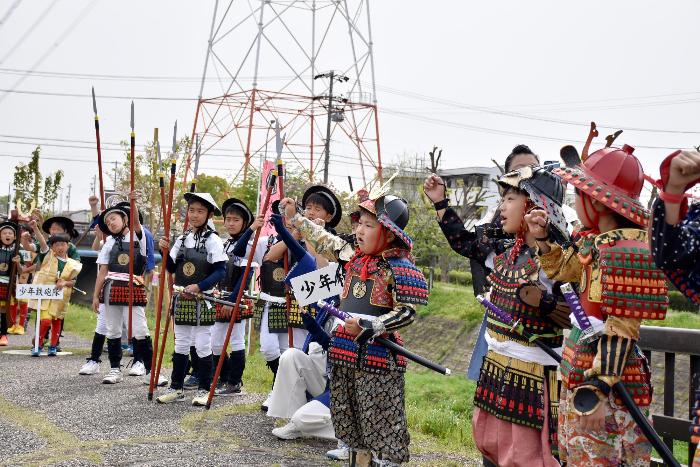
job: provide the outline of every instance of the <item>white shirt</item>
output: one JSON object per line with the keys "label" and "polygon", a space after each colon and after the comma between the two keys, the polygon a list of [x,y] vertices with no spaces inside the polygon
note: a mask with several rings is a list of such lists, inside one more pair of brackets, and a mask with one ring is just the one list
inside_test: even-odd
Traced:
{"label": "white shirt", "polygon": [[[98,255],[96,262],[98,264],[105,265],[109,264],[110,253],[116,242],[115,238],[110,234],[106,239]],[[134,233],[134,239],[139,242],[139,251],[142,256],[146,257],[146,244],[145,237],[142,233],[142,238],[138,240],[136,233]],[[128,231],[124,239],[124,243],[129,244],[129,236]]]}
{"label": "white shirt", "polygon": [[[207,261],[212,264],[223,261],[228,262],[228,257],[224,251],[223,242],[218,234],[212,233],[207,238],[205,242],[205,247],[207,254]],[[170,256],[176,262],[180,247],[183,243],[181,240],[182,236],[180,234],[176,239],[171,247]],[[184,248],[194,248],[197,242],[195,240],[193,232],[189,232],[184,241]]]}

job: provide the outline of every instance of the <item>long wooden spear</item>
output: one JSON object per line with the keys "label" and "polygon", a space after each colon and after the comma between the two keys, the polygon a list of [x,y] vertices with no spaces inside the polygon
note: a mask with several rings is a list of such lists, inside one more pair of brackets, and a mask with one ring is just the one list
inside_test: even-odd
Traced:
{"label": "long wooden spear", "polygon": [[96,137],[97,156],[98,168],[99,183],[100,203],[100,208],[102,212],[105,208],[105,199],[104,192],[103,173],[102,166],[101,147],[100,136],[99,119],[97,110],[95,94],[94,87],[92,87],[92,99],[94,114],[94,121]]}
{"label": "long wooden spear", "polygon": [[[196,138],[195,151],[195,163],[193,173],[193,177],[190,186],[190,192],[196,192],[196,179],[198,171],[198,167],[200,156],[200,146],[199,137],[197,134]],[[184,223],[183,228],[183,232],[187,230],[189,224],[189,220],[188,211],[186,211]]]}
{"label": "long wooden spear", "polygon": [[[164,209],[164,236],[170,241],[170,225],[172,217],[174,190],[176,170],[176,135],[177,123],[176,121],[174,131],[172,152],[171,157],[171,167],[169,185],[169,191],[167,209]],[[163,329],[163,334],[160,351],[158,353],[158,358],[157,367],[153,376],[154,381],[158,381],[161,370],[164,352],[171,320],[171,314],[169,306],[168,308]],[[161,286],[160,290],[163,291],[165,283],[165,277],[169,275],[167,268],[167,259],[169,256],[169,249],[162,250],[161,273],[160,282]],[[172,297],[172,279],[168,276],[169,292],[169,297]]]}
{"label": "long wooden spear", "polygon": [[[159,284],[157,300],[155,311],[156,315],[156,320],[153,347],[154,351],[152,355],[151,370],[149,385],[148,400],[152,400],[154,392],[154,381],[158,381],[156,374],[156,368],[158,353],[158,348],[163,300],[165,284],[165,280],[167,273],[166,265],[169,252],[169,248],[164,248],[160,250],[162,256],[159,279]],[[168,211],[164,185],[164,177],[162,173],[159,178],[159,183],[161,206],[161,213],[163,221],[165,235],[169,237],[169,220],[167,217]],[[158,162],[161,160],[159,143],[156,131],[156,139],[154,143],[156,150]],[[174,163],[171,167],[171,172],[173,172]]]}
{"label": "long wooden spear", "polygon": [[129,225],[129,283],[128,287],[129,295],[128,322],[128,342],[133,345],[132,340],[133,332],[132,328],[133,314],[133,295],[134,289],[133,285],[134,273],[134,233],[136,206],[134,197],[135,185],[135,143],[134,120],[134,104],[132,100],[131,105],[131,117],[130,124],[131,128],[130,139],[130,202]]}
{"label": "long wooden spear", "polygon": [[[235,306],[231,315],[225,338],[223,343],[223,347],[221,355],[225,355],[235,322],[239,315],[240,311],[241,302],[245,289],[245,282],[241,280],[241,284],[235,302]],[[206,405],[206,409],[209,410],[225,359],[220,357],[217,365],[210,388]],[[252,262],[261,233],[261,228],[257,228],[250,252],[248,256],[246,265],[242,278],[248,278],[250,273]],[[270,199],[276,180],[276,174],[273,170],[268,182],[266,197],[261,212],[266,212],[269,207]]]}
{"label": "long wooden spear", "polygon": [[[284,163],[281,156],[283,148],[284,141],[280,134],[279,120],[275,120],[277,163],[277,171],[279,187],[280,200],[284,199],[285,195],[284,186]],[[290,322],[291,306],[291,297],[289,291],[285,285],[286,320],[287,318],[288,327],[288,344],[291,349],[294,346],[293,329]],[[286,277],[289,271],[289,255],[288,250],[285,250],[283,258],[284,272]]]}

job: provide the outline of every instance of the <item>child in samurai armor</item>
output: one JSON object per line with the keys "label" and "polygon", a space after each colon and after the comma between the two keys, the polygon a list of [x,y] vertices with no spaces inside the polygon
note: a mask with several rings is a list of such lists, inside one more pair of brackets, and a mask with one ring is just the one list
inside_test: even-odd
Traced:
{"label": "child in samurai armor", "polygon": [[[40,231],[35,228],[34,242],[30,242],[23,237],[22,241],[25,248],[29,251],[35,253],[39,253],[39,244],[37,239],[42,231],[50,236],[60,234],[68,235],[71,240],[68,249],[68,257],[77,261],[81,261],[77,248],[72,241],[78,237],[78,233],[75,228],[73,220],[67,217],[61,216],[54,216],[42,222]],[[40,222],[41,214],[39,210],[35,209],[32,213],[32,218]],[[57,346],[59,352],[60,350],[60,337],[63,331],[64,321],[60,321],[61,329],[59,332],[59,340]],[[35,268],[38,268],[38,263],[35,256]],[[48,338],[47,334],[44,338]]]}
{"label": "child in samurai armor", "polygon": [[547,239],[548,214],[542,211],[534,211],[527,217],[528,226],[538,239],[541,267],[551,279],[578,283],[581,303],[587,317],[577,318],[566,342],[561,364],[562,390],[559,420],[559,434],[562,457],[570,465],[649,465],[651,446],[612,387],[621,381],[633,397],[635,403],[644,410],[650,405],[652,394],[649,365],[637,344],[642,319],[664,320],[668,301],[665,277],[655,266],[649,250],[646,230],[649,220],[649,213],[638,200],[645,180],[642,166],[633,154],[634,148],[624,145],[621,149],[609,147],[598,150],[573,167],[556,169],[554,173],[576,188],[576,210],[583,227],[577,244],[563,247]]}
{"label": "child in samurai armor", "polygon": [[[372,453],[386,465],[394,465],[409,461],[410,438],[407,427],[404,399],[404,386],[405,358],[395,355],[382,345],[369,342],[374,336],[385,336],[401,344],[401,338],[396,330],[411,323],[414,319],[416,305],[427,305],[428,293],[426,281],[411,257],[412,241],[404,231],[409,219],[408,207],[405,200],[381,192],[359,204],[362,211],[359,225],[356,230],[357,250],[347,265],[343,291],[341,295],[340,309],[353,315],[335,329],[329,350],[332,418],[336,437],[352,448],[351,465],[369,465],[372,461]],[[310,220],[298,214],[292,200],[286,198],[281,204],[287,217],[319,255],[339,257],[342,249],[353,248],[347,241],[328,232]]]}
{"label": "child in samurai armor", "polygon": [[[236,298],[241,286],[245,287],[250,281],[242,278],[249,252],[248,243],[254,231],[263,225],[264,217],[260,216],[255,220],[252,212],[242,200],[231,198],[223,202],[224,225],[230,237],[222,245],[228,258],[225,277],[217,284],[217,291],[223,299],[232,301]],[[227,396],[241,393],[242,377],[245,367],[245,320],[253,316],[252,302],[246,300],[248,308],[240,309],[229,342],[230,355],[223,354],[224,361],[220,378],[214,395]],[[223,305],[216,303],[216,319],[212,331],[213,364],[215,368],[222,355],[225,337],[234,307]],[[255,267],[262,262],[262,251],[258,250],[257,259],[255,256],[250,266]]]}
{"label": "child in samurai armor", "polygon": [[[660,196],[654,205],[651,232],[651,247],[655,262],[679,290],[694,304],[700,305],[700,204],[688,205],[688,198],[685,194],[700,181],[700,151],[676,151],[665,159],[661,165]],[[700,444],[700,388],[696,393],[696,400],[691,416],[693,424],[691,431],[691,442]],[[696,449],[692,467],[700,467],[700,449]]]}
{"label": "child in samurai armor", "polygon": [[[212,377],[213,362],[211,333],[216,317],[216,308],[209,302],[196,299],[195,294],[202,293],[212,293],[216,284],[225,277],[228,257],[224,251],[223,243],[217,232],[209,226],[209,221],[214,215],[220,216],[221,212],[210,193],[185,193],[184,197],[188,208],[187,214],[192,228],[180,236],[174,243],[167,259],[167,272],[175,274],[174,285],[185,288],[183,292],[174,294],[170,306],[170,311],[174,316],[175,349],[173,355],[173,366],[170,387],[156,399],[161,403],[171,403],[185,400],[183,386],[191,346],[194,345],[198,358],[198,390],[191,403],[196,406],[206,406]],[[161,249],[170,248],[170,239],[162,238],[159,243]]]}
{"label": "child in samurai armor", "polygon": [[[104,310],[104,304],[101,302],[97,314],[97,320],[91,348],[91,353],[86,362],[79,370],[80,375],[94,375],[100,372],[101,357],[107,334],[107,322]],[[148,345],[137,345],[133,353],[133,363],[129,371],[129,376],[143,376],[149,373],[150,361],[148,354],[152,355],[152,343],[148,341]],[[146,297],[148,294],[148,281],[149,273],[154,268],[155,260],[153,249],[153,240],[151,234],[143,224],[143,215],[138,211],[138,220],[143,233],[143,241],[146,245],[146,257],[145,268],[142,281],[146,290]],[[97,208],[98,199],[92,195],[89,201],[95,220],[95,236],[92,248],[98,251],[102,249],[104,235],[100,227],[100,214]],[[128,332],[123,329],[128,326],[128,314],[122,321],[122,341]],[[126,211],[130,209],[130,202],[122,202],[115,206],[123,207]],[[160,374],[158,384],[163,385],[167,384],[167,378]],[[140,350],[146,350],[146,356],[139,355]],[[150,382],[149,378],[144,378],[143,383]],[[128,307],[124,312],[128,313]],[[124,350],[124,344],[121,349]]]}
{"label": "child in samurai armor", "polygon": [[16,247],[15,243],[19,227],[17,223],[10,221],[5,221],[0,224],[0,346],[8,346],[8,322],[12,316],[16,315],[17,303],[15,298],[10,296],[10,277],[13,266],[13,262],[19,266],[21,257],[15,255],[16,251]]}
{"label": "child in samurai armor", "polygon": [[[557,437],[557,420],[559,397],[556,362],[533,342],[517,332],[512,325],[504,322],[489,310],[486,316],[487,327],[484,337],[489,348],[482,362],[474,398],[473,433],[475,443],[483,456],[485,465],[514,466],[558,466]],[[489,299],[528,331],[560,354],[563,341],[563,328],[569,327],[568,307],[559,305],[556,290],[558,284],[545,278],[535,253],[536,235],[526,227],[525,215],[533,209],[546,209],[553,219],[551,234],[559,242],[567,241],[568,235],[562,209],[564,186],[558,178],[543,168],[527,166],[499,177],[502,196],[499,212],[502,230],[516,239],[504,251],[493,259],[493,269],[489,277],[490,286]]]}
{"label": "child in samurai armor", "polygon": [[[104,210],[99,217],[98,224],[103,233],[108,234],[101,249],[96,262],[99,266],[93,297],[93,311],[104,314],[110,371],[103,379],[104,384],[115,384],[122,381],[121,363],[122,355],[121,341],[123,324],[129,321],[129,270],[130,252],[129,237],[130,207],[128,203],[121,203]],[[146,262],[146,242],[137,212],[134,213],[133,298],[131,314],[133,345],[138,351],[128,375],[139,376],[150,371],[153,348],[145,313],[147,298],[143,276]]]}
{"label": "child in samurai armor", "polygon": [[[7,334],[13,334],[24,335],[27,323],[28,307],[28,300],[22,299],[17,299],[13,297],[10,303],[10,307],[8,317],[8,323]],[[15,259],[17,266],[17,284],[27,284],[35,268],[32,253],[28,251],[24,248],[24,242],[20,241],[20,248],[18,255]],[[25,224],[19,224],[21,235],[29,235],[29,227]],[[9,269],[6,273],[9,279]],[[16,320],[19,316],[19,322]]]}
{"label": "child in samurai armor", "polygon": [[[438,223],[445,237],[453,251],[464,257],[468,258],[472,277],[472,286],[475,296],[484,293],[489,287],[487,278],[493,268],[493,259],[504,251],[509,236],[503,233],[498,212],[494,212],[491,222],[468,229],[455,210],[450,207],[444,180],[436,174],[432,174],[426,178],[423,186],[424,192],[433,204],[436,211]],[[470,380],[478,381],[483,358],[489,349],[484,338],[487,325],[487,317],[485,313],[480,327],[467,370],[467,376]],[[504,161],[505,174],[523,167],[539,165],[539,158],[527,145],[519,144],[513,148],[511,152]]]}
{"label": "child in samurai armor", "polygon": [[63,234],[50,235],[47,243],[40,232],[37,237],[40,248],[37,258],[37,262],[40,266],[33,279],[33,284],[42,285],[54,285],[58,289],[64,289],[63,300],[43,300],[41,310],[37,310],[38,300],[31,300],[28,305],[40,315],[39,341],[38,348],[32,349],[32,357],[38,357],[44,344],[44,336],[50,330],[50,341],[47,356],[57,356],[57,345],[62,322],[67,312],[72,290],[82,266],[80,262],[68,257],[68,250],[70,243],[69,235]]}
{"label": "child in samurai armor", "polygon": [[[308,333],[304,328],[299,308],[290,292],[285,290],[283,257],[287,249],[286,244],[271,236],[267,240],[268,248],[261,267],[260,278],[261,299],[264,305],[261,315],[260,340],[260,348],[274,377],[277,371],[280,356],[289,346],[288,329],[291,328],[294,347],[300,349]],[[336,195],[327,187],[315,184],[307,189],[302,198],[302,206],[305,217],[322,225],[329,231],[336,227],[342,218],[342,206]],[[310,251],[317,258],[319,268],[328,265],[328,260]],[[290,314],[287,318],[287,292],[291,301]],[[267,410],[270,394],[262,406],[262,410]],[[278,201],[272,205],[272,213],[277,212]],[[294,258],[290,257],[288,266],[292,266]],[[295,229],[291,228],[294,234]]]}

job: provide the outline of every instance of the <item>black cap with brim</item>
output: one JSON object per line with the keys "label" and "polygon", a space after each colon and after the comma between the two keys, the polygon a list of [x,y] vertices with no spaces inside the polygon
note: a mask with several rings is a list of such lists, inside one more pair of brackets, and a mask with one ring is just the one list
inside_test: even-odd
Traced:
{"label": "black cap with brim", "polygon": [[63,226],[66,233],[72,238],[77,237],[77,232],[75,229],[75,225],[72,219],[64,216],[54,216],[45,220],[42,224],[42,230],[47,233],[49,233],[50,228],[53,223],[58,223]]}
{"label": "black cap with brim", "polygon": [[331,190],[325,186],[321,185],[315,185],[308,188],[305,192],[302,198],[302,206],[305,207],[309,196],[313,194],[318,194],[325,197],[330,201],[334,208],[334,212],[330,213],[332,217],[330,221],[326,222],[326,226],[333,228],[338,225],[342,218],[342,206],[339,200]]}
{"label": "black cap with brim", "polygon": [[12,221],[7,220],[0,223],[0,231],[4,230],[5,228],[9,228],[13,230],[16,236],[17,234],[18,228],[18,224]]}
{"label": "black cap with brim", "polygon": [[128,204],[120,203],[116,205],[108,208],[103,211],[99,214],[98,221],[98,226],[106,236],[112,234],[112,233],[107,226],[105,220],[108,215],[112,213],[120,213],[128,218],[130,212],[130,208]]}
{"label": "black cap with brim", "polygon": [[253,222],[253,213],[243,201],[239,199],[235,198],[228,198],[222,205],[221,211],[223,212],[224,218],[228,209],[234,207],[243,212],[247,219],[245,219],[245,225],[244,229],[248,228]]}
{"label": "black cap with brim", "polygon": [[217,216],[221,216],[222,213],[212,196],[208,193],[196,193],[188,192],[183,195],[184,199],[189,203],[193,201],[198,201],[202,203],[206,206]]}
{"label": "black cap with brim", "polygon": [[[119,204],[117,205],[125,206],[128,211],[130,212],[130,202],[126,201],[124,202],[117,203]],[[144,221],[143,215],[141,211],[137,209],[140,224],[143,225]]]}

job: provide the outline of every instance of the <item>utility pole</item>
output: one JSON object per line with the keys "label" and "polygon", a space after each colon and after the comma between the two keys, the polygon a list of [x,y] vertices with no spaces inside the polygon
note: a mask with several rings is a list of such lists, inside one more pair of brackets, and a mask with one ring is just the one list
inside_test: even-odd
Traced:
{"label": "utility pole", "polygon": [[91,187],[92,195],[95,196],[96,194],[96,184],[97,184],[96,180],[97,176],[93,176],[93,181],[91,185]]}
{"label": "utility pole", "polygon": [[72,184],[69,183],[68,186],[68,190],[66,198],[67,207],[66,211],[69,212],[70,212],[70,206],[71,192]]}
{"label": "utility pole", "polygon": [[349,78],[341,74],[337,74],[332,69],[330,72],[314,76],[314,79],[325,78],[329,78],[329,88],[327,112],[327,122],[325,148],[324,169],[324,184],[328,184],[328,177],[330,153],[330,144],[331,122],[333,110],[333,87],[334,81],[343,82],[347,82]]}
{"label": "utility pole", "polygon": [[113,189],[116,193],[117,189],[117,161],[115,161],[113,162],[114,166],[114,184]]}

